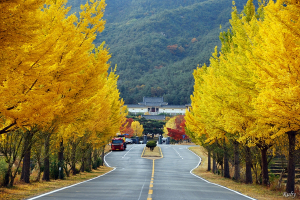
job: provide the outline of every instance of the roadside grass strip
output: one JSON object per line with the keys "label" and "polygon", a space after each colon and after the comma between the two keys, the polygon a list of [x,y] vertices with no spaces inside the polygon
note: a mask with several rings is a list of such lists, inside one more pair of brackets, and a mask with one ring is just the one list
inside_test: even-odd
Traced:
{"label": "roadside grass strip", "polygon": [[201,165],[201,161],[202,161],[201,157],[199,156],[188,148],[186,148],[190,151],[198,157],[199,157],[199,162],[196,167],[191,170],[190,173],[191,174],[196,177],[210,184],[218,186],[233,192],[240,195],[250,199],[252,200],[256,200],[256,199],[243,194],[237,191],[233,190],[221,185],[214,183],[210,182],[207,180],[193,173],[193,169],[194,170],[199,166]]}
{"label": "roadside grass strip", "polygon": [[141,157],[146,158],[152,159],[153,158],[161,158],[163,157],[162,154],[161,148],[157,146],[158,147],[155,147],[153,151],[149,150],[151,149],[147,147],[144,147],[144,149],[142,153]]}
{"label": "roadside grass strip", "polygon": [[[114,168],[110,171],[106,173],[91,179],[84,181],[68,186],[52,191],[38,196],[27,199],[28,200],[32,200],[37,199],[50,194],[66,189],[80,184],[96,179],[110,173],[116,169],[115,167],[111,167]],[[109,153],[104,156],[104,162],[106,166],[110,167],[107,162],[106,163],[105,157],[111,153],[110,151]]]}

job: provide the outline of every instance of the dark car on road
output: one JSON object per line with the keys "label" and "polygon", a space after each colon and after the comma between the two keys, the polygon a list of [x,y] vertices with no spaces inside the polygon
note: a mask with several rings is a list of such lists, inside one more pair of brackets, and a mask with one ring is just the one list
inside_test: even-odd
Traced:
{"label": "dark car on road", "polygon": [[135,141],[138,141],[134,138],[130,139],[132,140],[132,144],[136,144],[137,142]]}

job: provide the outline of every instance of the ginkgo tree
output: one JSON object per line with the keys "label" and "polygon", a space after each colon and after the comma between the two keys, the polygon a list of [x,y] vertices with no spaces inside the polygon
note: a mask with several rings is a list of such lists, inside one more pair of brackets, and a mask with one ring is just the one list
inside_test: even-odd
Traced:
{"label": "ginkgo tree", "polygon": [[[1,100],[1,114],[5,121],[1,128],[0,133],[4,133],[14,126],[20,127],[35,124],[44,124],[52,121],[54,117],[64,111],[67,104],[73,103],[73,97],[79,93],[85,86],[86,77],[90,76],[89,72],[91,69],[89,63],[92,57],[91,52],[94,48],[93,41],[95,39],[96,33],[104,29],[104,21],[101,19],[105,5],[104,1],[96,1],[92,3],[88,3],[84,6],[79,21],[74,14],[66,18],[66,15],[69,9],[65,8],[65,1],[45,1],[47,6],[36,8],[35,13],[38,17],[39,21],[39,29],[27,30],[28,32],[33,31],[33,37],[21,46],[19,51],[9,59],[14,60],[13,64],[5,61],[1,62],[1,78],[0,93],[5,94]],[[96,75],[107,71],[107,67],[101,68],[98,66]],[[110,56],[106,55],[107,59],[103,57],[103,62],[107,61]],[[14,43],[13,37],[10,42]],[[105,56],[104,52],[99,55]],[[29,19],[28,23],[32,23]],[[9,20],[9,17],[4,20]]]}
{"label": "ginkgo tree", "polygon": [[299,129],[297,121],[298,114],[298,70],[297,72],[299,49],[299,4],[299,0],[283,1],[269,1],[267,5],[261,5],[255,14],[253,2],[249,0],[240,16],[235,9],[232,15],[230,31],[221,35],[222,47],[220,52],[215,51],[210,61],[210,67],[197,68],[194,73],[195,80],[194,93],[192,97],[192,109],[186,116],[188,132],[195,138],[205,136],[207,144],[222,140],[233,140],[249,147],[255,145],[261,149],[262,165],[263,184],[268,184],[267,150],[272,146],[278,146],[289,137],[289,172],[286,192],[294,191],[295,164],[294,153]]}
{"label": "ginkgo tree", "polygon": [[[238,153],[239,145],[256,145],[258,141],[262,141],[263,145],[268,137],[258,135],[254,128],[257,127],[257,118],[253,112],[252,99],[256,97],[258,93],[255,87],[256,82],[252,79],[255,74],[255,70],[249,66],[250,59],[257,59],[253,56],[251,57],[254,45],[252,41],[258,29],[256,17],[260,16],[255,14],[255,10],[252,0],[247,2],[242,13],[238,15],[236,7],[233,8],[232,17],[230,21],[231,29],[221,34],[221,38],[222,46],[219,54],[216,49],[210,61],[210,68],[203,67],[202,69],[198,68],[194,73],[195,81],[195,87],[194,96],[191,97],[192,101],[192,112],[187,114],[187,127],[192,131],[189,133],[198,132],[200,137],[205,134],[206,143],[223,143],[224,153],[224,162],[226,159],[226,141],[231,141],[235,147],[235,178],[239,179],[239,157]],[[225,176],[228,171],[228,166],[224,166]],[[266,169],[263,174],[268,177]],[[267,169],[266,161],[263,168]],[[266,152],[267,148],[263,148],[262,151]],[[267,184],[268,178],[263,182]],[[247,164],[248,169],[252,164]],[[265,154],[264,160],[268,159]]]}
{"label": "ginkgo tree", "polygon": [[131,124],[131,128],[133,129],[135,137],[136,136],[142,136],[143,134],[144,129],[142,124],[141,124],[137,121],[133,121]]}
{"label": "ginkgo tree", "polygon": [[300,115],[299,97],[300,91],[299,76],[300,50],[299,46],[300,26],[300,1],[296,0],[290,0],[286,1],[281,0],[277,1],[270,1],[264,9],[264,20],[259,23],[259,37],[257,37],[258,48],[254,49],[254,54],[260,58],[261,62],[256,63],[258,73],[257,86],[261,91],[254,103],[257,111],[261,116],[260,121],[271,125],[271,131],[275,132],[271,139],[288,135],[289,147],[288,170],[288,178],[286,186],[286,192],[291,192],[295,191],[295,148],[297,144],[296,136],[300,130],[300,123],[299,125]]}
{"label": "ginkgo tree", "polygon": [[[61,158],[63,151],[64,141],[76,140],[82,137],[91,141],[89,144],[91,148],[99,148],[106,144],[112,136],[116,134],[125,119],[126,109],[117,89],[117,77],[114,70],[108,74],[109,67],[108,60],[110,56],[104,43],[96,48],[93,43],[97,33],[103,31],[105,22],[102,18],[105,7],[105,1],[90,1],[81,6],[80,19],[74,14],[67,16],[69,8],[65,8],[66,1],[62,0],[52,1],[29,1],[23,2],[17,1],[0,1],[2,27],[0,28],[1,52],[0,94],[4,97],[0,100],[0,109],[1,123],[0,134],[6,134],[20,128],[27,130],[26,133],[33,134],[32,127],[38,128],[43,133],[41,138],[45,143],[45,162],[51,153],[58,152]],[[10,141],[2,137],[0,143],[5,144]],[[45,168],[50,164],[46,161]],[[49,176],[44,178],[49,181]],[[29,141],[31,147],[33,141]],[[28,153],[32,150],[28,147]]]}

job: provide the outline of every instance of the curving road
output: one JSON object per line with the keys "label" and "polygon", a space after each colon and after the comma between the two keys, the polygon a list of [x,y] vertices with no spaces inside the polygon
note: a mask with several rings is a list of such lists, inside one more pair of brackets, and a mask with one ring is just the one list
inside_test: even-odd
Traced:
{"label": "curving road", "polygon": [[136,144],[128,146],[126,151],[115,151],[108,154],[105,158],[107,164],[115,169],[106,175],[72,186],[36,197],[30,199],[47,199],[51,200],[56,199],[87,199],[110,200],[200,200],[210,200],[214,199],[227,200],[245,200],[254,199],[230,190],[224,187],[212,184],[189,172],[199,164],[199,157],[187,149],[188,146],[178,145],[160,145],[163,153],[163,158],[154,161],[149,159],[141,158],[142,151],[145,145]]}

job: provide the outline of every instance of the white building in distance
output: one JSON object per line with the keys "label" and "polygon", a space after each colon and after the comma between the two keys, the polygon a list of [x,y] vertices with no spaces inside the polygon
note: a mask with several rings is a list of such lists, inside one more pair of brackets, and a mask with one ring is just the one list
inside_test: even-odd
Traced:
{"label": "white building in distance", "polygon": [[151,115],[158,115],[162,113],[174,115],[179,115],[177,114],[184,115],[187,109],[189,109],[190,105],[191,104],[181,105],[168,105],[168,103],[163,101],[163,97],[143,97],[143,102],[141,102],[137,104],[126,104],[127,107],[129,112],[132,113],[136,114],[141,113],[148,113]]}

